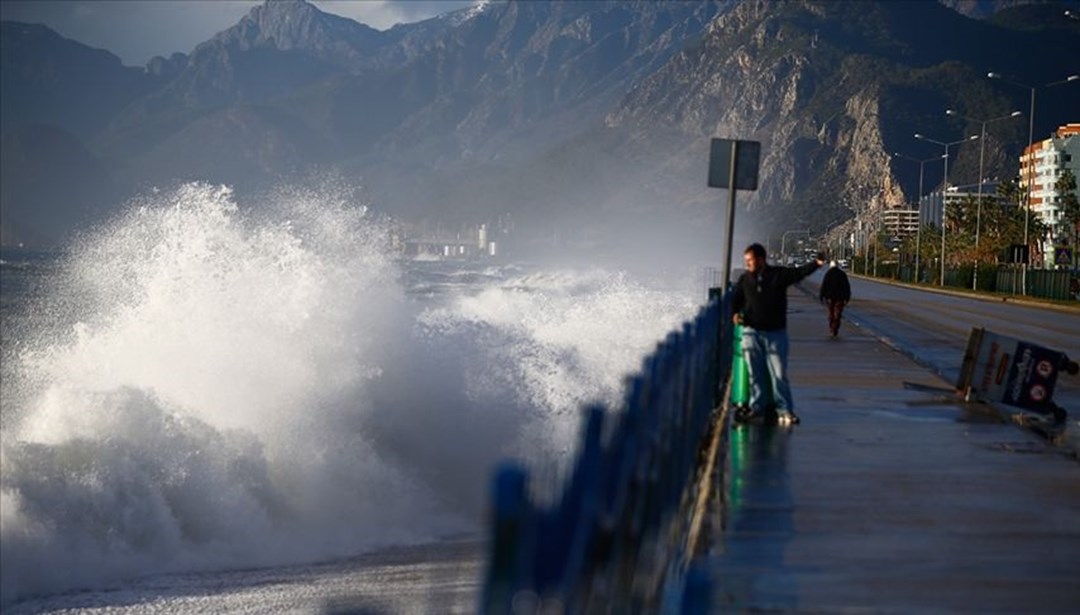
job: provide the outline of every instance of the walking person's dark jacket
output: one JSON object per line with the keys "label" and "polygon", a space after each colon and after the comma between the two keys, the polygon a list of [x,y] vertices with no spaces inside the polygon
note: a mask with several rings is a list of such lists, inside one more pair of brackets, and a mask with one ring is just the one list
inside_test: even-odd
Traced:
{"label": "walking person's dark jacket", "polygon": [[822,301],[827,299],[847,303],[851,300],[851,288],[847,275],[838,267],[831,267],[825,274],[820,286],[819,299]]}
{"label": "walking person's dark jacket", "polygon": [[733,309],[735,313],[742,313],[744,325],[757,330],[768,331],[786,329],[787,297],[787,288],[813,273],[819,266],[815,261],[798,267],[780,267],[767,265],[758,277],[745,271],[737,282],[734,290]]}

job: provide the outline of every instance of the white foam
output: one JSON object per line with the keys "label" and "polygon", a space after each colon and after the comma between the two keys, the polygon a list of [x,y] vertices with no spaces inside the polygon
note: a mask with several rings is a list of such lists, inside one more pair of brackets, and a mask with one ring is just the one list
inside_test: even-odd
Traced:
{"label": "white foam", "polygon": [[229,189],[201,184],[190,184],[146,199],[123,219],[79,245],[71,257],[69,289],[81,298],[85,318],[58,338],[36,340],[22,356],[22,379],[33,385],[13,423],[4,425],[2,480],[3,591],[5,603],[26,594],[66,588],[139,573],[215,566],[250,565],[346,555],[381,544],[429,539],[455,523],[431,512],[432,500],[406,473],[379,458],[360,426],[372,405],[365,389],[380,375],[380,353],[409,327],[397,318],[403,298],[396,270],[382,243],[388,234],[359,207],[328,191],[281,190],[247,214],[240,212]]}
{"label": "white foam", "polygon": [[75,246],[45,309],[64,310],[67,327],[22,337],[13,370],[20,382],[5,391],[5,403],[17,403],[0,430],[0,583],[5,605],[26,596],[110,583],[138,575],[322,561],[389,544],[416,543],[477,526],[482,521],[491,466],[499,458],[549,459],[572,450],[582,402],[619,403],[624,376],[637,369],[659,339],[697,309],[688,293],[655,290],[619,272],[481,267],[467,274],[441,272],[455,280],[446,294],[411,298],[386,243],[391,234],[344,190],[324,183],[319,190],[282,189],[241,209],[228,188],[191,183],[141,199],[125,216]]}
{"label": "white foam", "polygon": [[451,306],[429,310],[422,315],[419,323],[434,335],[467,334],[477,338],[481,356],[475,357],[469,380],[476,392],[511,390],[522,406],[531,409],[530,428],[521,431],[520,449],[540,448],[545,453],[565,454],[573,449],[578,428],[576,412],[584,403],[601,403],[614,408],[622,401],[624,378],[640,368],[642,360],[665,334],[688,318],[696,308],[689,294],[647,288],[621,272],[560,270],[519,276],[487,287],[475,294],[459,297]]}

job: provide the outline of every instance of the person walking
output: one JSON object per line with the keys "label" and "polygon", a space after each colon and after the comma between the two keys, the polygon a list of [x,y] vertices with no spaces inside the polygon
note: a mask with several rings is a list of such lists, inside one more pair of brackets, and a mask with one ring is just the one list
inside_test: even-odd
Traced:
{"label": "person walking", "polygon": [[820,285],[819,300],[825,304],[827,308],[829,329],[832,338],[837,338],[844,308],[851,298],[851,290],[848,277],[844,271],[837,266],[837,262],[833,260]]}
{"label": "person walking", "polygon": [[733,297],[733,322],[743,327],[741,346],[748,370],[751,387],[748,406],[736,419],[746,421],[766,414],[766,396],[770,394],[779,422],[783,424],[797,424],[801,421],[795,413],[787,373],[789,343],[786,327],[787,301],[787,288],[811,274],[824,264],[820,252],[815,260],[799,267],[768,266],[766,249],[760,244],[755,242],[744,251],[745,271],[735,285]]}

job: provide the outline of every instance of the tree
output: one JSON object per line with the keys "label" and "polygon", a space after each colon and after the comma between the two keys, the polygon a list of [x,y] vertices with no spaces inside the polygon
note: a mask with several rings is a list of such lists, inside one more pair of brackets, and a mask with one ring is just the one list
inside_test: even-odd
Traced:
{"label": "tree", "polygon": [[1008,180],[1001,180],[996,187],[996,193],[1004,202],[1021,206],[1023,202],[1025,194],[1021,191],[1018,176]]}
{"label": "tree", "polygon": [[1002,237],[1002,248],[1007,247],[1012,244],[1024,244],[1024,229],[1026,223],[1028,230],[1028,245],[1031,262],[1036,262],[1041,259],[1040,251],[1043,244],[1038,239],[1045,236],[1048,227],[1039,215],[1030,215],[1025,208],[1027,197],[1026,191],[1021,189],[1019,176],[1008,180],[1004,180],[999,183],[996,191],[1002,203],[1002,218],[994,223],[1001,229]]}
{"label": "tree", "polygon": [[1061,234],[1068,238],[1068,242],[1071,248],[1073,269],[1077,268],[1077,259],[1078,239],[1080,239],[1080,199],[1077,195],[1077,183],[1076,178],[1068,168],[1058,178],[1054,185],[1057,198],[1057,203],[1061,213],[1056,233]]}
{"label": "tree", "polygon": [[946,245],[946,265],[957,265],[970,262],[974,259],[974,238],[975,234],[977,198],[969,195],[957,203],[948,205],[945,211]]}

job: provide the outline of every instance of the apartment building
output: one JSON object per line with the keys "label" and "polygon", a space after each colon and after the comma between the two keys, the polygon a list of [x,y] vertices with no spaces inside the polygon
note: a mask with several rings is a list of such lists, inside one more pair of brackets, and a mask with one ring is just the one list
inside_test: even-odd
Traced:
{"label": "apartment building", "polygon": [[1060,243],[1058,227],[1062,220],[1061,199],[1055,188],[1055,184],[1066,169],[1070,169],[1074,177],[1080,178],[1080,123],[1070,123],[1058,128],[1050,138],[1033,143],[1026,148],[1020,160],[1020,170],[1021,190],[1027,192],[1029,181],[1031,186],[1031,200],[1032,214],[1037,216],[1052,229],[1052,234],[1044,239],[1041,246],[1043,254],[1053,255],[1053,245]]}
{"label": "apartment building", "polygon": [[919,224],[919,212],[917,209],[901,208],[889,208],[882,211],[883,225],[886,232],[890,237],[901,237],[913,235],[917,232]]}

